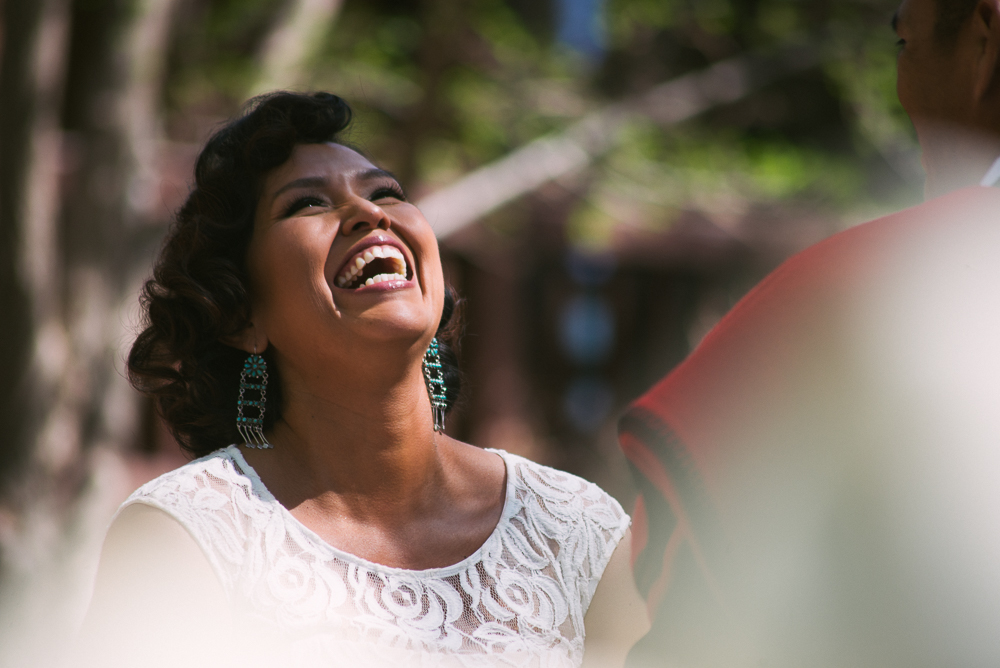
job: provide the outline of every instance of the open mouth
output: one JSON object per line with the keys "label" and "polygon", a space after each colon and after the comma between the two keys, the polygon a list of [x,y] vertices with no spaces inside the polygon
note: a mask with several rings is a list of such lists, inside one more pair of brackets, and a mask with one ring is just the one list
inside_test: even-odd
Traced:
{"label": "open mouth", "polygon": [[341,270],[336,279],[337,286],[344,289],[354,289],[387,281],[407,281],[412,276],[403,254],[398,248],[389,245],[367,247],[348,261]]}

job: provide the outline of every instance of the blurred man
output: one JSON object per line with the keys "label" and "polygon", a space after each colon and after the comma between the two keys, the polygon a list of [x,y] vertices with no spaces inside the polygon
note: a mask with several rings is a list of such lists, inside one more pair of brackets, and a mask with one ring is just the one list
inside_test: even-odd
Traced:
{"label": "blurred man", "polygon": [[845,231],[789,259],[740,302],[681,365],[633,405],[620,424],[620,439],[642,492],[635,513],[634,574],[655,622],[652,632],[632,651],[634,663],[677,666],[999,666],[1000,658],[1000,191],[1000,18],[1000,0],[905,0],[893,21],[899,37],[898,96],[917,129],[927,175],[925,204]]}

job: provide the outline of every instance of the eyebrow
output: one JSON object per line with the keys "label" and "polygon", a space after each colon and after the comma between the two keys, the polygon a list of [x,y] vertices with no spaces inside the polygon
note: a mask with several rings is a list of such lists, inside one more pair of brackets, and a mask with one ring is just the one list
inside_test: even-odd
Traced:
{"label": "eyebrow", "polygon": [[289,190],[303,188],[317,188],[325,186],[327,182],[325,178],[313,176],[315,177],[304,177],[290,181],[275,191],[271,198],[276,198],[281,194]]}
{"label": "eyebrow", "polygon": [[[274,192],[272,197],[275,198],[286,191],[294,189],[315,188],[323,187],[327,184],[327,180],[323,177],[313,176],[296,179],[287,183]],[[379,178],[390,178],[398,184],[399,182],[395,175],[385,169],[373,168],[361,172],[354,175],[354,178],[367,181]]]}
{"label": "eyebrow", "polygon": [[899,13],[898,8],[894,13],[891,22],[891,26],[894,32],[898,33],[899,17]]}
{"label": "eyebrow", "polygon": [[389,178],[399,183],[399,181],[394,174],[386,170],[378,168],[373,168],[360,173],[356,175],[356,178],[363,180],[370,180],[378,178]]}
{"label": "eyebrow", "polygon": [[391,172],[387,170],[379,168],[375,168],[367,170],[356,175],[356,178],[360,180],[366,180],[383,179],[387,178],[393,181],[399,188],[403,195],[404,199],[408,199],[408,193],[398,178]]}

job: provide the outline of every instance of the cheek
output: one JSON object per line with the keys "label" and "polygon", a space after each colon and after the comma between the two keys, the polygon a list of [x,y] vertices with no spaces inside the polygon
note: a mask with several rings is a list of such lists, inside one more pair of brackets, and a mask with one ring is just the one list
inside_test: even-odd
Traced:
{"label": "cheek", "polygon": [[904,51],[900,56],[897,66],[897,92],[902,105],[916,125],[922,121],[935,121],[960,122],[968,101],[967,92],[970,88],[970,79],[967,71],[961,67],[961,59],[925,47],[919,50]]}
{"label": "cheek", "polygon": [[249,271],[256,301],[269,312],[286,306],[290,307],[304,299],[313,299],[317,291],[326,289],[324,270],[327,254],[321,237],[308,227],[301,227],[294,230],[276,229],[264,236],[251,249]]}
{"label": "cheek", "polygon": [[418,277],[425,289],[432,288],[432,284],[441,273],[440,253],[436,238],[428,225],[419,226],[414,224],[409,224],[405,226],[401,225],[396,228],[414,254],[417,265],[417,271]]}
{"label": "cheek", "polygon": [[417,253],[417,259],[419,263],[419,270],[417,277],[425,304],[432,304],[439,316],[443,306],[444,284],[443,268],[441,262],[439,249],[436,237],[428,225],[426,230],[414,230],[411,239],[412,247]]}
{"label": "cheek", "polygon": [[934,96],[929,94],[928,88],[930,79],[928,70],[912,59],[905,59],[901,56],[898,66],[897,83],[897,94],[902,107],[909,117],[917,132],[918,138],[923,134],[922,130],[928,120],[940,116],[940,110],[936,108]]}
{"label": "cheek", "polygon": [[439,250],[435,240],[432,236],[431,244],[428,248],[425,261],[426,273],[428,283],[427,288],[443,303],[444,280],[443,271]]}

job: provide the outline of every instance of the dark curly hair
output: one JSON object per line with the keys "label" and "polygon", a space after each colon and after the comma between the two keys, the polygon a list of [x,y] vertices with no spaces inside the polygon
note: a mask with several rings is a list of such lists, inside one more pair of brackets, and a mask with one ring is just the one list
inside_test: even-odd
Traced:
{"label": "dark curly hair", "polygon": [[936,0],[936,12],[934,32],[938,43],[947,48],[954,48],[960,31],[973,12],[977,4],[977,0]]}
{"label": "dark curly hair", "polygon": [[[168,232],[151,278],[145,284],[140,297],[144,313],[144,328],[131,348],[127,365],[129,380],[136,389],[151,397],[174,436],[195,457],[242,440],[235,426],[239,376],[246,353],[221,342],[249,326],[251,311],[245,260],[263,180],[269,171],[286,162],[297,144],[333,142],[349,146],[339,138],[351,122],[352,111],[343,99],[328,93],[302,94],[279,92],[253,98],[240,115],[213,134],[200,154],[195,169],[195,185]],[[459,337],[457,297],[449,286],[437,335],[447,388],[448,410],[459,396],[461,380],[455,352]],[[269,384],[265,428],[269,429],[281,415],[280,379],[271,363],[273,381]],[[263,352],[266,362],[273,362],[268,351]]]}

